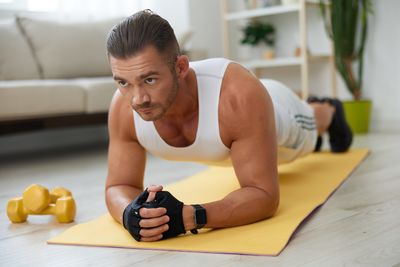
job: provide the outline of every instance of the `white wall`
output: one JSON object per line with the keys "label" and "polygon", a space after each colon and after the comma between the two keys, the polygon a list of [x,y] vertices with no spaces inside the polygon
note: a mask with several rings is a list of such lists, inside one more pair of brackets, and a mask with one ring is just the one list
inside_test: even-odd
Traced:
{"label": "white wall", "polygon": [[221,18],[220,1],[212,0],[190,0],[189,3],[190,25],[193,31],[193,35],[191,45],[191,49],[195,51],[205,52],[205,57],[221,57],[223,53],[222,48],[222,44],[221,33],[222,35],[221,22],[222,24]]}
{"label": "white wall", "polygon": [[189,1],[185,0],[141,0],[141,9],[150,9],[158,14],[162,17],[169,21],[169,22],[174,29],[175,33],[178,35],[190,29],[189,16]]}
{"label": "white wall", "polygon": [[388,131],[400,132],[400,28],[400,18],[399,14],[400,8],[400,1],[396,0],[374,0],[374,13],[371,17],[369,34],[365,57],[364,88],[364,96],[373,100],[373,108],[372,127],[377,130],[384,129]]}

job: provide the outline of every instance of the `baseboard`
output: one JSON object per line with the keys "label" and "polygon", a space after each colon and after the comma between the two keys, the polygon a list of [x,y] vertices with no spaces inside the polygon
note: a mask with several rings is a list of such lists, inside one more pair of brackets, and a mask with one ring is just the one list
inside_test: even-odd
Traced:
{"label": "baseboard", "polygon": [[387,119],[373,120],[371,123],[370,131],[372,132],[391,133],[400,133],[400,118],[395,118],[397,119]]}
{"label": "baseboard", "polygon": [[28,133],[22,133],[4,136],[0,136],[0,157],[6,157],[9,155],[20,154],[52,150],[67,149],[77,147],[88,146],[98,144],[106,145],[108,141],[108,134],[106,125],[97,126],[77,127],[54,129],[50,129]]}

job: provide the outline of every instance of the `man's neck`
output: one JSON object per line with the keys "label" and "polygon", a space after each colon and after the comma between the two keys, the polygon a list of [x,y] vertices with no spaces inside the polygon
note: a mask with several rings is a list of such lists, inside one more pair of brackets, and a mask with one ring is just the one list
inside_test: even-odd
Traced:
{"label": "man's neck", "polygon": [[184,80],[179,81],[179,87],[176,98],[169,109],[165,114],[160,120],[160,122],[172,122],[170,121],[179,122],[183,122],[191,118],[198,113],[198,102],[197,81],[195,73],[192,69]]}

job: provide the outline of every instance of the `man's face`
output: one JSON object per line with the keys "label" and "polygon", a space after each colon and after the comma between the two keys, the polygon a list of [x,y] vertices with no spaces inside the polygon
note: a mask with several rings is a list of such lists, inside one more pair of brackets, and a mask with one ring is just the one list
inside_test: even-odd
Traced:
{"label": "man's face", "polygon": [[133,109],[146,121],[155,121],[163,116],[174,101],[178,91],[178,79],[176,74],[171,72],[171,63],[166,62],[166,58],[159,54],[154,47],[150,46],[127,59],[117,59],[111,56],[109,59],[112,72],[121,94],[128,98]]}

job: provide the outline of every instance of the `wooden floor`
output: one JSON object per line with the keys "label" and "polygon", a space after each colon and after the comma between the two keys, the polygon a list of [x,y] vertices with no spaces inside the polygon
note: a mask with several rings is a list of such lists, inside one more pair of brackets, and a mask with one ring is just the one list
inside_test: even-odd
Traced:
{"label": "wooden floor", "polygon": [[[10,224],[5,211],[8,198],[21,195],[24,188],[32,183],[39,183],[49,187],[61,185],[71,189],[77,202],[78,208],[76,223],[82,223],[100,216],[106,212],[104,200],[104,185],[106,173],[106,147],[82,147],[57,152],[37,153],[0,158],[0,266],[147,266],[208,266],[400,266],[400,134],[371,134],[356,137],[354,147],[367,147],[371,149],[371,154],[364,162],[318,211],[303,225],[279,257],[227,255],[196,253],[150,251],[143,250],[47,245],[45,241],[72,226],[59,224],[48,216],[32,216],[26,224]],[[203,166],[192,164],[172,163],[150,158],[146,173],[146,185],[157,183],[166,184],[202,170]]]}

